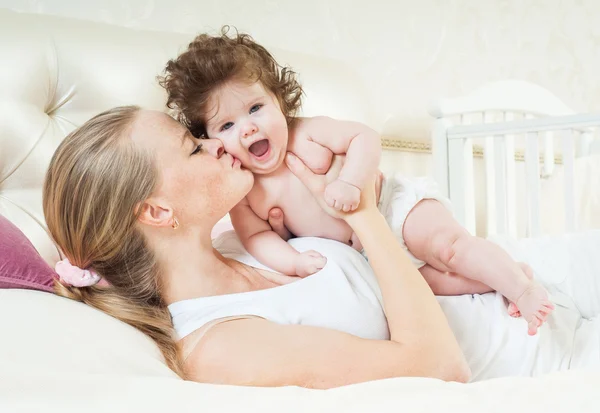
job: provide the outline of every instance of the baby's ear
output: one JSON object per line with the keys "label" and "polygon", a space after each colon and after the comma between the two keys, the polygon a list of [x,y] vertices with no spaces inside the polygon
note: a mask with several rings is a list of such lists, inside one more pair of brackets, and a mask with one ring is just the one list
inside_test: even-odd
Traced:
{"label": "baby's ear", "polygon": [[164,227],[171,226],[173,221],[173,210],[162,203],[157,199],[151,198],[138,205],[135,212],[139,215],[137,220],[144,224],[157,227]]}

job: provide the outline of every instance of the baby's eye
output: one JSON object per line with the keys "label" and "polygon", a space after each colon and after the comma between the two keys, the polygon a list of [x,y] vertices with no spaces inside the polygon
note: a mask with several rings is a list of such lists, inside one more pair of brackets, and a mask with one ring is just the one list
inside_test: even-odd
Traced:
{"label": "baby's eye", "polygon": [[224,124],[223,124],[221,128],[221,131],[227,130],[231,128],[233,125],[233,123],[232,122],[228,122]]}
{"label": "baby's eye", "polygon": [[250,110],[250,114],[251,114],[259,110],[263,105],[259,104],[255,104],[257,105],[253,105]]}
{"label": "baby's eye", "polygon": [[200,153],[202,150],[202,144],[199,144],[194,150],[191,154],[192,155],[194,155]]}

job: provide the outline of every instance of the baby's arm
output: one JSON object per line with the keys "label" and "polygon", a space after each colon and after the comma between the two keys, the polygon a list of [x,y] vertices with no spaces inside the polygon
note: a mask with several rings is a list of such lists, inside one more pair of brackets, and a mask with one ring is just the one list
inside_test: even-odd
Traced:
{"label": "baby's arm", "polygon": [[325,266],[326,260],[321,254],[311,251],[300,253],[291,246],[276,233],[267,222],[258,217],[245,198],[231,210],[230,215],[233,226],[245,249],[260,262],[275,271],[288,275],[297,275],[303,277],[315,273]]}
{"label": "baby's arm", "polygon": [[346,154],[346,160],[337,180],[328,185],[325,195],[326,201],[331,206],[344,211],[353,210],[357,208],[360,198],[360,194],[367,182],[371,182],[373,176],[377,171],[381,155],[381,144],[379,135],[373,130],[365,125],[357,122],[335,120],[328,117],[321,116],[305,120],[303,127],[305,133],[309,139],[330,150],[336,154]]}

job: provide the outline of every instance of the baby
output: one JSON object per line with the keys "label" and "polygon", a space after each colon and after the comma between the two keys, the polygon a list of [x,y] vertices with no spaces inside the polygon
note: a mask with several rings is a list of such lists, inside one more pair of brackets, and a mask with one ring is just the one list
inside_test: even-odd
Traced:
{"label": "baby", "polygon": [[[160,81],[169,94],[168,106],[179,110],[180,118],[195,135],[219,139],[227,152],[240,161],[243,166],[255,174],[254,186],[243,201],[230,212],[232,223],[245,248],[261,263],[280,273],[304,277],[319,271],[327,262],[317,251],[299,253],[275,232],[269,224],[269,211],[276,207],[282,209],[286,228],[296,236],[316,236],[340,241],[362,251],[360,241],[348,225],[324,212],[312,195],[283,162],[287,151],[292,152],[316,173],[327,173],[335,153],[347,156],[338,177],[326,187],[325,201],[337,210],[351,211],[358,207],[361,193],[377,173],[381,150],[380,139],[375,131],[357,122],[335,120],[327,117],[302,118],[295,115],[300,106],[302,90],[291,70],[278,64],[268,51],[244,33],[229,37],[225,29],[220,36],[199,35],[189,46],[188,50],[167,64],[166,74]],[[511,301],[509,312],[514,316],[522,315],[527,321],[529,334],[535,334],[553,308],[545,289],[533,279],[530,269],[513,261],[505,251],[489,241],[472,236],[452,219],[449,201],[440,194],[432,181],[426,178],[412,179],[397,175],[376,184],[379,208],[402,245],[436,294],[452,295],[498,291]]]}

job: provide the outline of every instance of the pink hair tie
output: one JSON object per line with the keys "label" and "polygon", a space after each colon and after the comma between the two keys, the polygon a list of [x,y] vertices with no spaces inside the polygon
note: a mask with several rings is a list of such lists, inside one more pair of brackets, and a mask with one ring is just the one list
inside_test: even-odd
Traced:
{"label": "pink hair tie", "polygon": [[68,285],[76,287],[86,287],[95,285],[101,281],[101,277],[96,272],[91,269],[82,269],[71,264],[69,260],[66,258],[56,263],[55,268],[56,273],[59,275],[61,281]]}

